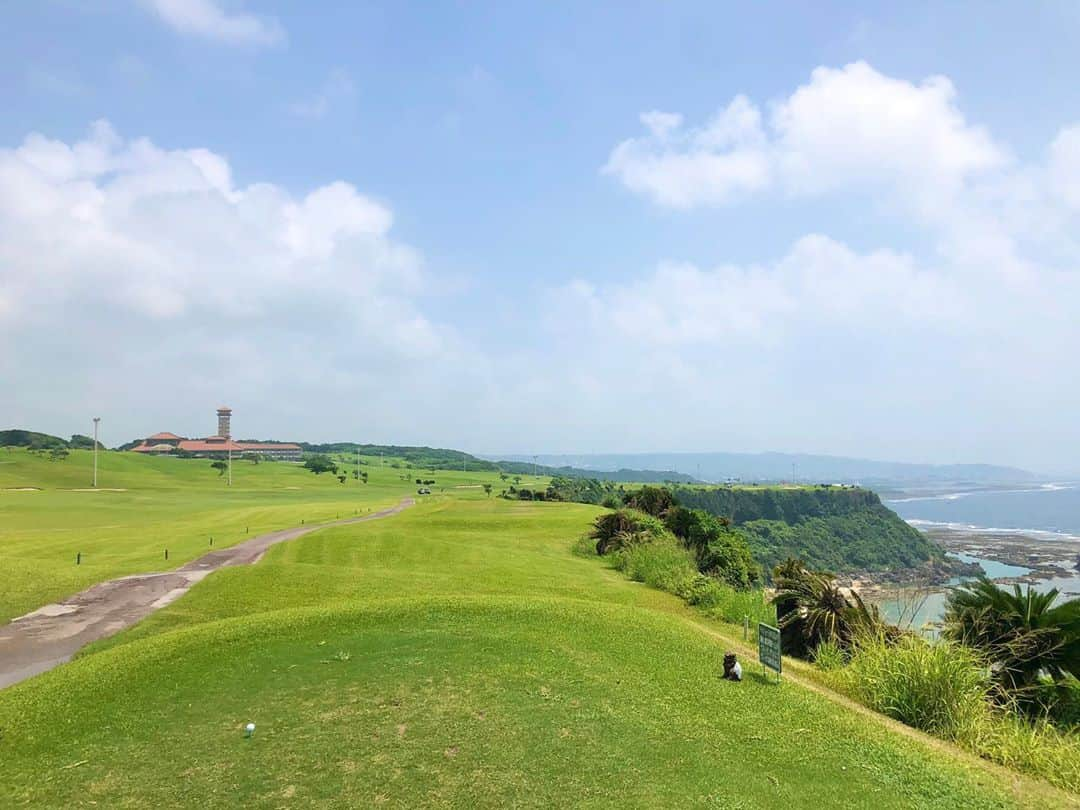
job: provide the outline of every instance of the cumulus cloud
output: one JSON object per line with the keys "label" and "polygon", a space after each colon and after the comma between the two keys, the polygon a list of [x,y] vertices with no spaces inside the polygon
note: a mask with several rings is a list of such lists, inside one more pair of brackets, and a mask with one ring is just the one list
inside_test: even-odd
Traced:
{"label": "cumulus cloud", "polygon": [[[7,412],[7,418],[29,423],[36,413],[77,411],[84,403],[50,397],[53,388],[120,410],[146,411],[129,422],[148,430],[179,413],[197,413],[223,398],[247,410],[250,427],[259,408],[276,413],[316,402],[344,423],[356,407],[388,399],[397,404],[382,411],[384,418],[416,419],[449,372],[467,376],[469,365],[453,330],[430,320],[421,309],[428,278],[419,252],[392,237],[393,212],[383,203],[340,181],[297,195],[271,183],[235,184],[227,159],[206,149],[163,149],[147,139],[126,139],[100,121],[85,139],[69,143],[31,134],[16,148],[0,150],[0,345],[0,374],[8,391],[26,390],[22,411]],[[176,430],[199,429],[181,421]]]}
{"label": "cumulus cloud", "polygon": [[822,194],[862,203],[868,191],[886,204],[867,212],[875,237],[845,243],[826,220],[790,243],[759,247],[754,260],[687,261],[677,253],[608,279],[586,272],[571,283],[514,294],[474,288],[468,312],[506,302],[522,327],[510,330],[472,317],[460,336],[419,251],[396,237],[391,206],[342,180],[298,193],[268,182],[237,183],[226,157],[202,148],[168,149],[97,124],[86,138],[67,143],[36,134],[0,154],[0,407],[15,424],[50,429],[98,406],[129,432],[213,430],[195,419],[224,400],[237,409],[237,423],[269,437],[364,438],[466,445],[469,449],[558,451],[695,449],[798,450],[937,461],[984,460],[1076,468],[1066,449],[1080,443],[1080,384],[1071,366],[1080,338],[1080,126],[1064,126],[1040,154],[1023,159],[965,118],[952,84],[942,78],[908,83],[858,65],[815,71],[805,85],[767,109],[739,96],[699,126],[676,113],[654,109],[641,115],[644,134],[614,147],[606,169],[630,188],[667,207],[721,209],[748,198],[784,197],[786,206],[816,206]]}
{"label": "cumulus cloud", "polygon": [[681,115],[657,111],[644,112],[640,117],[648,132],[646,137],[627,140],[616,146],[604,168],[605,172],[616,176],[630,189],[650,196],[660,204],[684,209],[699,204],[720,204],[768,187],[773,180],[760,113],[745,97],[739,96],[702,127],[683,131]]}
{"label": "cumulus cloud", "polygon": [[580,279],[563,289],[558,299],[562,318],[583,325],[576,341],[587,346],[611,339],[664,375],[674,354],[682,390],[717,391],[716,379],[733,380],[742,396],[760,397],[764,414],[733,416],[741,435],[775,436],[776,401],[793,401],[831,441],[788,445],[859,453],[859,446],[844,445],[844,428],[881,446],[873,423],[898,417],[944,434],[970,457],[1014,458],[1052,455],[1061,437],[1080,438],[1068,415],[1080,407],[1080,383],[1061,374],[1080,339],[1080,126],[1064,126],[1041,157],[1025,163],[961,113],[953,83],[941,76],[914,83],[885,76],[862,62],[839,69],[817,68],[807,83],[771,106],[767,115],[741,95],[701,126],[686,126],[678,113],[648,112],[641,117],[647,133],[615,145],[603,170],[660,206],[683,208],[733,205],[752,196],[811,201],[825,194],[856,201],[871,195],[885,218],[922,233],[915,253],[889,248],[859,251],[824,233],[800,237],[782,255],[759,263],[705,267],[669,259],[644,275],[599,286]]}
{"label": "cumulus cloud", "polygon": [[169,26],[181,34],[201,37],[226,43],[265,46],[280,44],[285,40],[285,31],[277,20],[239,11],[230,13],[215,0],[142,0],[143,4]]}
{"label": "cumulus cloud", "polygon": [[686,128],[679,114],[650,112],[641,117],[648,133],[617,144],[603,169],[632,190],[645,195],[660,205],[684,208],[699,205],[731,204],[758,192],[775,191],[797,197],[859,187],[884,188],[911,197],[920,204],[930,204],[935,196],[951,193],[968,178],[1007,163],[1007,154],[982,128],[968,123],[955,105],[955,89],[947,77],[931,77],[918,84],[885,76],[861,61],[839,69],[817,68],[806,84],[772,106],[766,126],[761,109],[741,94],[702,126]]}

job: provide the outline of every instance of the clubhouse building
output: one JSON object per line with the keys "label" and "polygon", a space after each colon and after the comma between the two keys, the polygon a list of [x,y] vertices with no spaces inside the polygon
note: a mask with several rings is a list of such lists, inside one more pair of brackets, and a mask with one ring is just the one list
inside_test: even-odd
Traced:
{"label": "clubhouse building", "polygon": [[222,459],[231,456],[237,457],[254,455],[267,460],[284,461],[302,461],[302,449],[298,444],[278,442],[246,442],[234,441],[231,436],[231,408],[223,407],[217,410],[218,430],[216,435],[203,438],[189,439],[167,432],[157,433],[145,439],[131,451],[151,455],[170,455],[181,454],[204,458]]}

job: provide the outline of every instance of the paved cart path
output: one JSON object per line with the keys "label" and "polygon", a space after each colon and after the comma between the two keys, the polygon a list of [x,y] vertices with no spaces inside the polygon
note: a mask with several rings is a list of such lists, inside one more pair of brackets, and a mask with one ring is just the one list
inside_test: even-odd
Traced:
{"label": "paved cart path", "polygon": [[326,527],[366,522],[397,514],[415,503],[413,498],[404,498],[396,506],[363,516],[314,525],[301,526],[260,535],[237,545],[211,552],[173,571],[132,575],[99,583],[58,603],[50,604],[15,619],[0,628],[0,689],[69,661],[77,651],[89,643],[112,635],[136,623],[151,613],[173,602],[210,573],[226,566],[247,565],[257,562],[270,547]]}

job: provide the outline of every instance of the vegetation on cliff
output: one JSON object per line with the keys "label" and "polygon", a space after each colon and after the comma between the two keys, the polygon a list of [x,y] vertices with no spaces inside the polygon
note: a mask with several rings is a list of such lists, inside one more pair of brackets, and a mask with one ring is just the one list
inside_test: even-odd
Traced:
{"label": "vegetation on cliff", "polygon": [[757,561],[768,571],[787,558],[801,559],[809,568],[841,572],[912,568],[943,556],[943,550],[884,506],[874,491],[858,488],[821,486],[792,488],[758,487],[676,488],[673,496],[684,506],[703,510],[729,520],[746,539]]}

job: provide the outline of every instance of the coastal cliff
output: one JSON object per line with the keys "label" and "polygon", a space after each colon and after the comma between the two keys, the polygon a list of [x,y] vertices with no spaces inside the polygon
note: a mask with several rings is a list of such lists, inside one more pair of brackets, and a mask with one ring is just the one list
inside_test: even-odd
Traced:
{"label": "coastal cliff", "polygon": [[787,557],[800,558],[808,567],[842,573],[869,572],[902,576],[915,571],[945,570],[950,566],[941,547],[902,520],[896,513],[884,506],[876,493],[864,488],[821,485],[800,487],[679,487],[674,491],[679,503],[690,508],[697,508],[728,519],[746,538],[756,558],[767,571]]}

